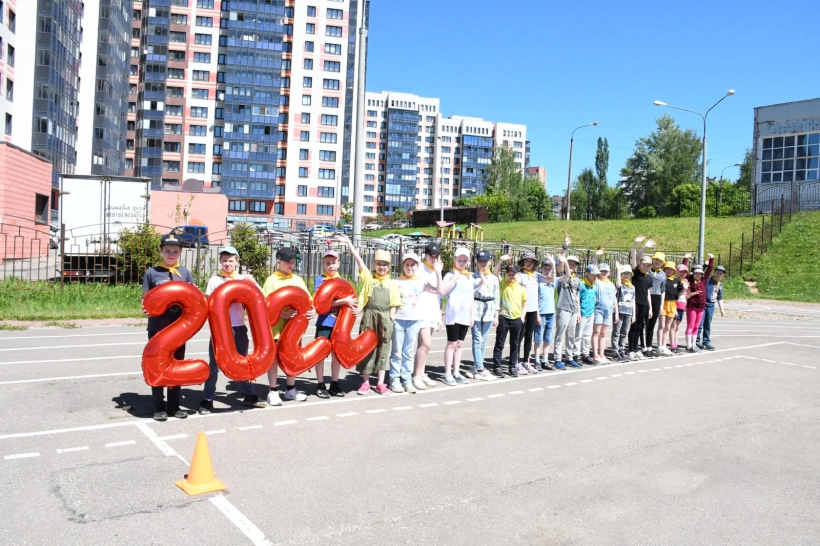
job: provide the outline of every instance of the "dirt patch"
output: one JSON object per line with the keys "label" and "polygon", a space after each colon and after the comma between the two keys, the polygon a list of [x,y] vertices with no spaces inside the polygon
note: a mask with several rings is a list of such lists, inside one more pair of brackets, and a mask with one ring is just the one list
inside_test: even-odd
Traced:
{"label": "dirt patch", "polygon": [[759,291],[757,287],[756,288],[757,282],[755,281],[744,281],[744,282],[747,286],[749,289],[750,293],[751,293],[755,294],[760,292]]}
{"label": "dirt patch", "polygon": [[111,319],[83,319],[59,321],[2,321],[1,324],[18,327],[23,327],[32,329],[39,328],[75,328],[88,327],[111,326],[147,326],[147,319],[121,319],[113,318]]}

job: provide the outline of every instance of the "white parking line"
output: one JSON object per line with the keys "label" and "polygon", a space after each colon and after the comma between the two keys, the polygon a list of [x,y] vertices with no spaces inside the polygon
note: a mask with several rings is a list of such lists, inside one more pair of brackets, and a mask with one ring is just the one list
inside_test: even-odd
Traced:
{"label": "white parking line", "polygon": [[531,392],[535,392],[541,391],[545,390],[541,387],[534,387],[536,388],[527,389]]}
{"label": "white parking line", "polygon": [[370,414],[386,412],[387,410],[388,409],[380,408],[382,409],[377,409],[367,410],[364,412]]}
{"label": "white parking line", "polygon": [[594,382],[594,379],[583,379],[585,380],[580,380],[579,383],[587,383]]}
{"label": "white parking line", "polygon": [[473,398],[470,398],[466,399],[466,401],[471,402],[479,401],[483,400],[483,397],[477,397]]}
{"label": "white parking line", "polygon": [[801,367],[812,369],[817,369],[817,367],[813,366],[804,365]]}
{"label": "white parking line", "polygon": [[419,407],[422,408],[428,408],[438,406],[438,404],[436,403],[427,403],[423,404],[419,404]]}
{"label": "white parking line", "polygon": [[307,418],[307,421],[316,421],[327,420],[330,418],[327,416],[318,416],[314,417],[311,417]]}
{"label": "white parking line", "polygon": [[610,377],[620,377],[623,375],[621,374],[614,374],[610,375]]}
{"label": "white parking line", "polygon": [[224,429],[219,429],[215,430],[205,431],[206,436],[208,436],[218,434],[226,433],[226,430]]}
{"label": "white parking line", "polygon": [[504,394],[498,393],[496,394],[487,395],[486,399],[487,398],[496,398],[505,396]]}
{"label": "white parking line", "polygon": [[265,534],[221,494],[210,498],[209,501],[221,512],[251,541],[254,546],[270,546],[271,542],[265,538]]}
{"label": "white parking line", "polygon": [[125,446],[132,445],[136,444],[136,441],[132,440],[127,440],[129,441],[125,441],[106,443],[105,446],[106,448],[119,447]]}
{"label": "white parking line", "polygon": [[296,420],[286,420],[282,421],[274,422],[274,426],[282,426],[294,424],[296,424],[299,422]]}
{"label": "white parking line", "polygon": [[39,457],[41,453],[35,452],[30,453],[14,454],[4,456],[4,460],[9,460],[25,458]]}
{"label": "white parking line", "polygon": [[398,407],[394,407],[393,410],[398,411],[408,410],[412,410],[414,408],[411,406],[402,406]]}
{"label": "white parking line", "polygon": [[575,382],[571,382],[569,383],[565,383],[564,386],[574,386],[579,384]]}
{"label": "white parking line", "polygon": [[461,404],[462,402],[458,400],[454,400],[456,401],[445,401],[444,404],[447,405],[452,405]]}
{"label": "white parking line", "polygon": [[251,430],[256,429],[260,429],[264,427],[261,425],[253,425],[251,426],[238,427],[238,430],[243,431]]}
{"label": "white parking line", "polygon": [[358,412],[349,412],[345,413],[337,414],[337,417],[343,418],[348,417],[355,416],[359,415]]}
{"label": "white parking line", "polygon": [[88,450],[90,449],[89,446],[80,446],[82,447],[77,447],[58,449],[56,450],[58,454],[73,452]]}
{"label": "white parking line", "polygon": [[[57,377],[36,379],[18,380],[0,382],[0,385],[21,384],[25,383],[48,382],[69,380],[82,379],[128,375],[132,376],[139,375],[143,375],[141,370],[131,372],[111,373],[90,375],[72,376]],[[82,361],[87,359],[78,359]]]}

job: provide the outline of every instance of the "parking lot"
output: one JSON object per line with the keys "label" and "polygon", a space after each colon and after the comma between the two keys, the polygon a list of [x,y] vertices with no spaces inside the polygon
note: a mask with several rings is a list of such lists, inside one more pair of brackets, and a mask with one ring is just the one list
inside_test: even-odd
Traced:
{"label": "parking lot", "polygon": [[[1,543],[14,544],[502,544],[816,544],[820,529],[816,513],[820,499],[820,412],[818,408],[820,321],[778,320],[716,319],[713,329],[714,352],[540,374],[456,387],[439,386],[415,395],[355,395],[323,401],[313,396],[313,376],[298,379],[309,400],[265,409],[242,409],[235,384],[221,377],[213,415],[195,416],[201,387],[183,388],[183,406],[193,411],[187,420],[151,421],[150,390],[141,379],[140,358],[146,338],[144,329],[128,326],[0,332],[0,451],[3,480]],[[207,433],[216,476],[229,487],[224,493],[189,497],[172,484],[186,473],[198,432]],[[430,355],[431,377],[439,378],[446,336],[438,332]],[[188,345],[188,356],[207,358],[208,333],[202,330]],[[359,377],[353,372],[341,381],[348,392],[358,388]],[[267,391],[264,376],[256,388],[261,396]]]}

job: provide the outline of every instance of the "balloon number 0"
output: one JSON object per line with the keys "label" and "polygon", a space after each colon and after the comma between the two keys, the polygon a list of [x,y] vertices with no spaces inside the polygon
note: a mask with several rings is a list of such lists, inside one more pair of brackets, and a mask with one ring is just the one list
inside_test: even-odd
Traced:
{"label": "balloon number 0", "polygon": [[[278,357],[281,369],[289,376],[296,376],[310,369],[333,352],[342,366],[351,369],[375,349],[378,342],[376,334],[368,330],[352,340],[351,334],[355,318],[350,307],[342,306],[330,339],[318,338],[303,346],[300,342],[308,327],[306,313],[314,305],[318,313],[330,313],[333,300],[355,295],[353,288],[345,279],[330,279],[322,283],[311,301],[308,293],[296,287],[282,288],[265,297],[257,285],[250,282],[226,282],[219,286],[208,299],[195,285],[181,282],[167,282],[149,291],[144,298],[143,307],[152,316],[162,315],[172,304],[182,307],[182,316],[150,339],[143,352],[142,365],[146,384],[166,387],[202,384],[210,373],[209,364],[200,359],[176,360],[173,353],[189,340],[209,321],[217,364],[226,376],[237,381],[251,380],[267,372]],[[254,350],[246,356],[238,354],[234,341],[229,309],[233,303],[240,303],[247,310]],[[277,324],[284,309],[293,309],[298,313],[284,326],[277,343],[273,340],[271,326]]]}

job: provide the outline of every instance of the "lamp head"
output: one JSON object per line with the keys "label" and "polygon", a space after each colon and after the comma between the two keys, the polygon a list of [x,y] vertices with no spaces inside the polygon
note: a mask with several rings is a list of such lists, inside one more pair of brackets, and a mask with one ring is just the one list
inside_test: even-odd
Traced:
{"label": "lamp head", "polygon": [[743,165],[741,163],[737,163],[733,165],[739,167]]}
{"label": "lamp head", "polygon": [[666,103],[663,102],[658,100],[655,100],[653,104],[657,106],[666,106]]}
{"label": "lamp head", "polygon": [[735,94],[735,90],[731,89],[727,92],[726,96],[730,96]]}
{"label": "lamp head", "polygon": [[598,126],[599,122],[597,121],[595,121],[590,124],[593,126]]}

